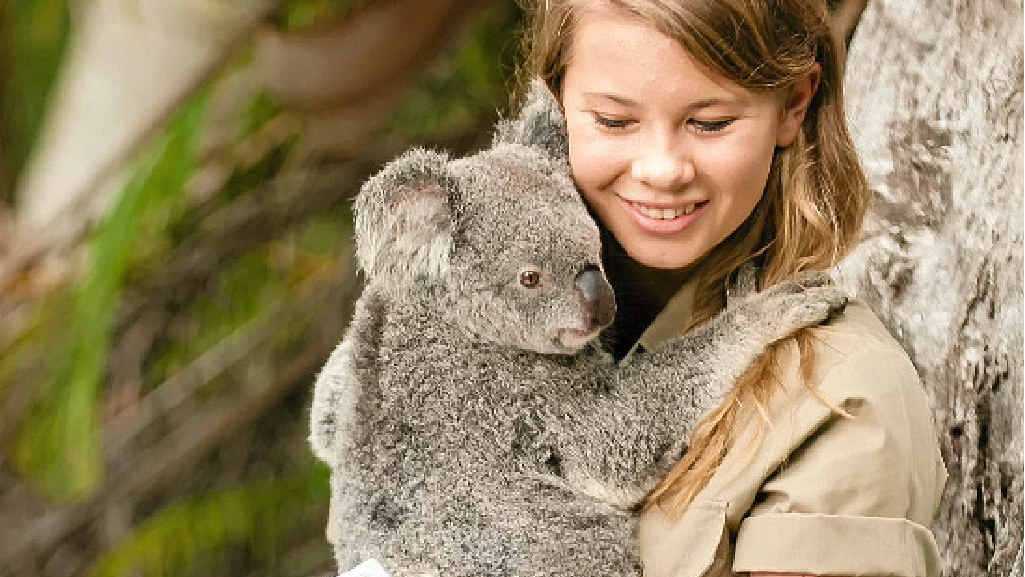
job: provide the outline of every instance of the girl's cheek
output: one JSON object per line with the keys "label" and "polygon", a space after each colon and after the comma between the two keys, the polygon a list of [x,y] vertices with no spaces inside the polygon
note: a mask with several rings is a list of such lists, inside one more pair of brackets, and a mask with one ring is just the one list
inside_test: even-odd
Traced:
{"label": "girl's cheek", "polygon": [[603,187],[615,180],[629,161],[626,157],[622,138],[612,138],[588,127],[578,127],[568,126],[570,163],[574,179],[581,188],[592,188]]}
{"label": "girl's cheek", "polygon": [[574,179],[580,188],[593,189],[604,187],[615,179],[616,171],[612,168],[616,162],[614,155],[614,148],[600,145],[593,143],[570,149],[570,165]]}
{"label": "girl's cheek", "polygon": [[717,188],[749,194],[751,189],[760,191],[764,186],[773,153],[773,144],[757,131],[747,131],[733,134],[721,139],[712,139],[695,148],[695,163],[700,166],[703,173],[717,182]]}

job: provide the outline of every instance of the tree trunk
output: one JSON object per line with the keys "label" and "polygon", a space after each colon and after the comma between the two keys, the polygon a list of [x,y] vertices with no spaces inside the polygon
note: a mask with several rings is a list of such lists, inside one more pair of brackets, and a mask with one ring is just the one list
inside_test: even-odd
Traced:
{"label": "tree trunk", "polygon": [[847,71],[848,117],[875,196],[862,245],[842,264],[840,274],[846,284],[878,312],[915,362],[931,400],[942,451],[950,475],[934,529],[948,576],[1021,575],[1023,460],[1022,252],[1023,230],[1022,126],[1023,38],[1021,3],[1009,0],[879,1],[869,3],[852,42]]}

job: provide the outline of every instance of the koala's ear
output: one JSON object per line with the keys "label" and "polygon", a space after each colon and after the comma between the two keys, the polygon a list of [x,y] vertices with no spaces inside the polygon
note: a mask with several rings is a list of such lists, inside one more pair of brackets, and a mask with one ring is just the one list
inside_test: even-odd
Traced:
{"label": "koala's ear", "polygon": [[539,147],[557,159],[568,160],[568,146],[565,120],[561,106],[556,97],[541,78],[533,78],[519,114],[515,119],[503,121],[498,124],[494,140],[495,145],[502,143],[514,143],[529,146]]}
{"label": "koala's ear", "polygon": [[451,203],[452,180],[448,172],[448,158],[446,154],[414,148],[393,161],[364,184],[354,203],[356,256],[360,267],[365,271],[368,280],[381,279],[390,284],[407,285],[419,279],[428,282],[439,280],[447,274],[452,247],[454,225]]}

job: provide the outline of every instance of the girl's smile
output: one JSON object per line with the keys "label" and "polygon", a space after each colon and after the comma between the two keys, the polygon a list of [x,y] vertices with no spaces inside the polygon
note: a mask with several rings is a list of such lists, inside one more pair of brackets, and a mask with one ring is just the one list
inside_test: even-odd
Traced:
{"label": "girl's smile", "polygon": [[560,93],[565,112],[573,176],[586,202],[631,258],[645,266],[661,269],[682,269],[699,261],[743,223],[763,196],[776,147],[791,143],[804,115],[794,121],[779,92],[752,92],[700,68],[678,42],[636,19],[601,4],[583,9],[576,22]]}
{"label": "girl's smile", "polygon": [[639,202],[619,197],[626,208],[634,217],[639,227],[653,234],[667,234],[678,233],[688,226],[698,218],[702,210],[708,203],[707,201],[678,202],[666,204]]}

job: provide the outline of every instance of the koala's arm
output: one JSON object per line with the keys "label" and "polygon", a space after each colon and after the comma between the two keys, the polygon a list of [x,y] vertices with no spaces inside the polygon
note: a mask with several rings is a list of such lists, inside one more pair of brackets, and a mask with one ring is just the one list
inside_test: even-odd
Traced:
{"label": "koala's arm", "polygon": [[846,296],[839,289],[805,277],[801,283],[785,283],[740,300],[700,327],[671,341],[658,351],[634,356],[627,364],[608,374],[603,393],[570,399],[571,406],[560,407],[550,415],[550,425],[558,437],[557,450],[562,476],[573,488],[613,505],[629,509],[637,504],[685,451],[691,430],[701,417],[718,406],[741,374],[772,343],[792,335],[797,330],[823,322],[846,305]]}
{"label": "koala's arm", "polygon": [[361,379],[374,378],[373,363],[377,333],[382,325],[385,308],[381,298],[374,295],[372,289],[367,289],[356,303],[354,316],[341,343],[337,346],[318,375],[315,383],[310,418],[310,444],[315,455],[334,468],[338,459],[338,439],[345,433],[359,397],[366,384]]}
{"label": "koala's arm", "polygon": [[350,400],[350,393],[358,389],[353,368],[353,342],[355,337],[350,330],[332,353],[316,379],[310,418],[310,444],[315,455],[321,460],[333,467],[337,460],[336,441],[339,431],[340,417],[346,413],[345,403]]}

